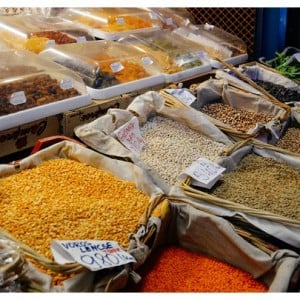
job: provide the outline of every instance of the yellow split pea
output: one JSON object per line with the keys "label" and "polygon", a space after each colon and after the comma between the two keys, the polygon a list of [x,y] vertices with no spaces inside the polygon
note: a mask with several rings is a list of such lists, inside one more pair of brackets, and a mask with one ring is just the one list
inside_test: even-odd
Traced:
{"label": "yellow split pea", "polygon": [[70,159],[60,158],[46,161],[34,168],[25,170],[19,173],[0,179],[0,203],[1,207],[0,222],[2,228],[8,231],[21,241],[39,253],[44,255],[51,260],[50,242],[55,239],[64,240],[94,239],[103,240],[114,240],[124,247],[128,246],[128,234],[135,231],[141,216],[149,202],[150,198],[136,188],[135,184],[122,180],[107,172]]}

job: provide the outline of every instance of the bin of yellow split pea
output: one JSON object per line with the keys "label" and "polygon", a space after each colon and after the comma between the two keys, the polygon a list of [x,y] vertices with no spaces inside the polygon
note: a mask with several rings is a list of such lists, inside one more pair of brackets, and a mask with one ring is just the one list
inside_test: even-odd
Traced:
{"label": "bin of yellow split pea", "polygon": [[[150,197],[136,187],[135,183],[120,179],[109,172],[69,158],[55,158],[44,161],[35,167],[26,169],[9,176],[0,176],[0,195],[2,211],[0,218],[1,227],[10,233],[17,239],[51,260],[53,259],[50,249],[50,243],[54,240],[113,240],[118,242],[120,246],[126,248],[129,242],[129,234],[135,231],[140,217],[150,201]],[[60,285],[66,279],[75,274],[65,275],[46,270],[32,261],[37,267],[53,277],[53,285]]]}

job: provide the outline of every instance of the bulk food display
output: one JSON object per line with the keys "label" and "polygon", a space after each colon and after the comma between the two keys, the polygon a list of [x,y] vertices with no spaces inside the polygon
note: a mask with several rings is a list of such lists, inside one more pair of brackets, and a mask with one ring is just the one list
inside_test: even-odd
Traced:
{"label": "bulk food display", "polygon": [[195,25],[191,23],[187,26],[181,27],[175,29],[174,32],[194,42],[198,43],[200,48],[207,53],[211,60],[211,65],[216,68],[220,68],[221,64],[216,60],[216,58],[224,60],[229,63],[236,65],[248,61],[247,47],[244,41],[232,34],[221,29],[216,26],[206,23],[207,24]]}
{"label": "bulk food display", "polygon": [[68,8],[59,12],[58,15],[65,19],[69,20],[81,26],[90,32],[96,38],[108,40],[116,40],[123,36],[133,33],[142,32],[153,32],[159,30],[162,26],[161,22],[156,15],[151,12],[151,10],[139,8]]}
{"label": "bulk food display", "polygon": [[195,17],[185,8],[130,8],[70,7],[66,8],[0,8],[0,143],[11,142],[29,130],[26,126],[43,118],[60,133],[37,141],[30,154],[13,153],[10,163],[0,163],[0,292],[222,292],[260,293],[300,291],[300,210],[299,204],[300,162],[300,92],[298,76],[299,49],[289,47],[272,59],[248,62],[247,46],[241,39],[212,24],[197,24]]}
{"label": "bulk food display", "polygon": [[73,43],[89,41],[95,39],[87,31],[77,26],[71,22],[57,17],[48,17],[41,15],[30,15],[20,16],[16,15],[14,16],[4,16],[0,17],[0,35],[3,40],[7,42],[12,49],[25,49],[33,52],[37,54],[46,48],[58,44]]}
{"label": "bulk food display", "polygon": [[[299,291],[299,280],[298,276],[299,268],[299,253],[284,248],[270,249],[266,247],[269,243],[245,231],[248,236],[243,235],[244,231],[223,218],[217,216],[207,211],[200,203],[192,202],[185,196],[167,196],[161,198],[148,211],[141,223],[138,231],[132,239],[129,247],[137,258],[140,264],[136,264],[134,269],[141,277],[139,281],[130,279],[128,285],[121,291],[132,292],[242,292],[276,292]],[[150,248],[146,254],[144,248]]]}
{"label": "bulk food display", "polygon": [[[232,141],[206,118],[203,114],[191,108],[182,106],[174,107],[168,107],[168,102],[158,92],[150,91],[135,98],[129,105],[126,110],[116,109],[110,109],[107,114],[87,124],[76,127],[74,131],[77,137],[92,148],[102,153],[116,157],[129,159],[154,173],[158,181],[164,184],[166,193],[171,186],[177,183],[179,174],[194,161],[200,157],[204,157],[212,160],[216,160],[225,148],[232,145]],[[134,126],[136,126],[136,131],[131,130]]]}
{"label": "bulk food display", "polygon": [[224,210],[216,208],[219,215],[233,216],[239,215],[264,232],[272,235],[281,241],[285,242],[291,249],[296,250],[299,254],[300,242],[298,237],[300,228],[299,215],[299,178],[300,158],[299,154],[293,153],[271,145],[263,143],[255,139],[251,140],[242,141],[233,146],[217,163],[226,169],[215,185],[209,188],[203,188],[197,184],[197,178],[189,177],[181,184],[181,188],[185,194],[200,200],[207,204],[213,211],[216,206]]}
{"label": "bulk food display", "polygon": [[40,56],[65,66],[78,73],[82,78],[87,86],[88,91],[92,98],[97,99],[105,99],[128,92],[143,88],[150,87],[164,82],[164,77],[160,71],[160,67],[153,57],[129,45],[122,45],[113,41],[105,41],[103,40],[90,42],[56,46],[45,50],[40,53]]}
{"label": "bulk food display", "polygon": [[190,77],[209,71],[211,67],[205,55],[205,54],[197,44],[167,29],[162,30],[151,33],[141,33],[125,37],[119,40],[121,43],[133,45],[137,48],[154,57],[158,61],[162,71],[165,75],[167,82],[173,82],[187,79]]}
{"label": "bulk food display", "polygon": [[175,8],[159,7],[154,7],[149,9],[156,14],[161,21],[164,29],[172,29],[177,28],[183,26],[187,26],[190,24],[195,23],[195,19],[192,14],[188,12],[185,8],[179,8],[173,7]]}
{"label": "bulk food display", "polygon": [[108,278],[113,281],[115,276],[122,271],[124,264],[117,265],[108,261],[97,269],[90,270],[91,260],[84,260],[80,263],[73,258],[67,263],[62,263],[55,254],[53,245],[55,241],[69,242],[71,248],[72,243],[81,243],[83,257],[89,251],[88,244],[79,241],[115,241],[123,250],[129,246],[129,234],[135,232],[138,223],[146,208],[152,200],[163,192],[153,183],[147,172],[138,167],[126,162],[117,161],[96,153],[77,143],[69,141],[63,141],[39,151],[19,161],[17,166],[0,164],[1,178],[1,185],[0,189],[2,213],[1,218],[0,240],[11,243],[17,253],[26,259],[26,264],[22,270],[12,268],[12,272],[17,272],[15,279],[24,291],[29,290],[46,291],[94,291],[98,283],[99,290],[101,281],[106,285]]}
{"label": "bulk food display", "polygon": [[0,79],[1,100],[0,105],[0,130],[4,130],[42,118],[87,105],[91,103],[91,99],[81,78],[75,73],[59,65],[44,59],[26,50],[12,51],[13,50],[0,52],[0,68],[1,72]]}
{"label": "bulk food display", "polygon": [[249,84],[232,75],[222,70],[216,70],[215,76],[201,83],[191,85],[190,89],[198,98],[190,105],[214,119],[213,123],[225,132],[238,138],[256,137],[268,143],[276,143],[284,130],[288,125],[290,121],[290,107],[282,103],[276,99],[272,101],[258,90],[253,87]]}
{"label": "bulk food display", "polygon": [[277,71],[284,76],[298,83],[299,83],[300,79],[300,70],[299,55],[300,49],[293,47],[290,46],[285,48],[282,52],[276,52],[273,59],[267,60],[263,57],[259,58],[259,62],[272,68]]}

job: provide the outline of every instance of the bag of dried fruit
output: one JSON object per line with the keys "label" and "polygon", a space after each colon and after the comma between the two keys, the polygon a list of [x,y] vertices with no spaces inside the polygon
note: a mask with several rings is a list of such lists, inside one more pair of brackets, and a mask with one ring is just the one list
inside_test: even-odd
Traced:
{"label": "bag of dried fruit", "polygon": [[222,150],[233,144],[230,138],[226,136],[223,132],[208,120],[205,115],[190,107],[180,103],[170,106],[160,94],[154,91],[150,91],[135,98],[127,108],[126,110],[116,109],[112,109],[108,110],[107,114],[90,123],[75,128],[74,132],[85,144],[100,152],[111,156],[129,160],[147,169],[164,190],[167,193],[170,187],[177,182],[177,177],[183,169],[200,156],[204,156],[214,160],[219,156]]}
{"label": "bag of dried fruit", "polygon": [[[203,186],[203,180],[201,176],[195,177],[194,174],[186,175],[180,187],[171,191],[172,195],[182,195],[182,191],[192,201],[200,204],[213,214],[227,218],[243,227],[250,230],[279,247],[283,245],[300,253],[300,221],[299,198],[300,166],[300,155],[259,141],[255,139],[249,139],[233,145],[216,164],[225,170],[210,187]],[[203,174],[203,169],[198,172]]]}
{"label": "bag of dried fruit", "polygon": [[300,282],[299,274],[300,270],[300,253],[284,247],[273,249],[269,248],[269,244],[245,231],[223,218],[211,213],[198,203],[192,202],[185,196],[162,196],[156,204],[149,209],[136,234],[132,236],[129,248],[131,253],[136,257],[137,264],[133,265],[133,271],[139,275],[134,277],[135,281],[129,280],[124,291],[129,292],[246,292],[299,292]]}
{"label": "bag of dried fruit", "polygon": [[36,152],[17,162],[9,164],[0,164],[0,200],[1,206],[0,225],[0,290],[21,291],[56,292],[76,292],[113,291],[122,288],[130,275],[127,270],[130,264],[134,261],[126,251],[129,244],[129,236],[136,231],[140,219],[150,203],[163,194],[162,190],[153,182],[151,176],[143,169],[131,163],[110,158],[71,141],[62,141]]}

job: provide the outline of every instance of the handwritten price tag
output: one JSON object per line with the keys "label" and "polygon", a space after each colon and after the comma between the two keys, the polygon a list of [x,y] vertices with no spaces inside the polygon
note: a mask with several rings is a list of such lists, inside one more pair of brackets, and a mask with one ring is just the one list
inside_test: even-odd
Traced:
{"label": "handwritten price tag", "polygon": [[200,158],[194,162],[191,166],[184,170],[182,174],[180,174],[179,178],[183,179],[186,174],[194,179],[193,184],[201,187],[208,188],[208,189],[212,188],[215,183],[220,179],[222,174],[226,169],[211,161],[207,159],[203,158]]}
{"label": "handwritten price tag", "polygon": [[121,249],[117,242],[104,240],[103,241],[95,240],[62,240],[60,241],[56,240],[51,243],[51,250],[53,255],[56,262],[62,264],[76,262],[84,266],[92,271],[97,271],[103,269],[110,268],[126,264],[133,262],[136,262],[135,258],[125,251]]}
{"label": "handwritten price tag", "polygon": [[140,153],[145,144],[145,142],[141,135],[139,127],[139,123],[137,117],[133,117],[130,121],[126,123],[114,131],[115,134],[120,142],[128,149],[136,154]]}
{"label": "handwritten price tag", "polygon": [[167,92],[171,95],[175,97],[182,102],[188,105],[191,105],[196,99],[196,98],[188,89],[182,88],[184,89],[168,89],[164,90]]}

